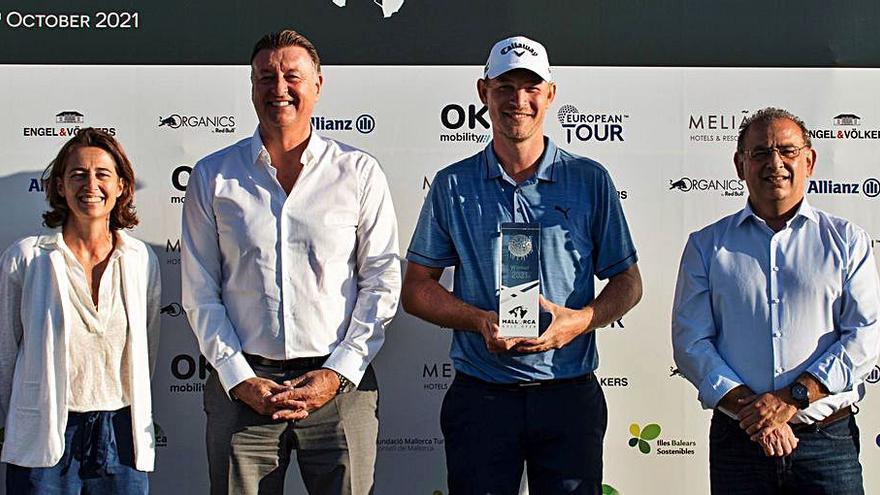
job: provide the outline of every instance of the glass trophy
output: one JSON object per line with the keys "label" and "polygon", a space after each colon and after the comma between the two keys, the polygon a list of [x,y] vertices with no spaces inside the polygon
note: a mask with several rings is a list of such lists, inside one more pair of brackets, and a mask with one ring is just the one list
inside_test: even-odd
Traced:
{"label": "glass trophy", "polygon": [[499,324],[501,337],[537,337],[539,333],[539,298],[540,288],[539,277],[540,225],[536,223],[503,223],[501,227],[500,291],[499,300]]}

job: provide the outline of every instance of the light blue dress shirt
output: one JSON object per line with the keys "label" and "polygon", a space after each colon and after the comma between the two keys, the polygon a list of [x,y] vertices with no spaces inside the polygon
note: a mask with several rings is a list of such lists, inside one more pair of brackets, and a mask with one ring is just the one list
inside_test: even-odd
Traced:
{"label": "light blue dress shirt", "polygon": [[672,338],[675,361],[684,376],[696,386],[704,409],[714,408],[723,396],[742,383],[758,394],[787,387],[805,371],[823,383],[832,394],[797,413],[792,422],[813,423],[858,400],[864,395],[863,381],[876,362],[880,337],[877,314],[880,309],[880,285],[868,234],[853,223],[811,207],[804,198],[795,216],[779,232],[775,232],[749,207],[691,234],[682,256],[672,312]]}
{"label": "light blue dress shirt", "polygon": [[[545,137],[545,149],[534,176],[518,184],[503,171],[490,143],[482,152],[437,172],[423,207],[407,255],[409,261],[435,268],[455,266],[453,295],[468,303],[485,310],[498,311],[499,267],[501,247],[500,227],[503,222],[540,223],[539,277],[541,293],[551,302],[578,310],[594,299],[594,277],[606,279],[622,272],[638,260],[616,190],[606,169],[593,160],[567,153]],[[456,370],[490,382],[504,383],[580,376],[597,368],[598,360],[594,332],[587,332],[560,349],[530,354],[489,352],[481,336],[477,332],[455,330],[450,354]],[[540,331],[544,332],[549,322],[549,314],[541,312]]]}

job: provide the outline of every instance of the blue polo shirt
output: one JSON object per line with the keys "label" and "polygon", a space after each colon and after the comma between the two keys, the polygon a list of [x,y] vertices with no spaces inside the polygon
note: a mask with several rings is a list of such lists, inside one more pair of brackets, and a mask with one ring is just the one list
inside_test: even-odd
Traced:
{"label": "blue polo shirt", "polygon": [[[594,298],[594,276],[605,279],[620,273],[638,260],[615,187],[606,169],[595,161],[563,151],[545,136],[545,149],[534,176],[519,185],[504,172],[490,144],[480,153],[445,168],[436,175],[422,209],[407,255],[409,261],[430,267],[455,267],[453,293],[463,301],[485,310],[498,311],[501,224],[508,222],[540,223],[540,292],[553,303],[580,310]],[[455,330],[450,355],[456,370],[487,381],[501,383],[574,377],[595,370],[599,364],[593,332],[580,336],[561,349],[531,354],[489,352],[481,336],[477,332]],[[540,332],[549,325],[549,314],[541,313]]]}

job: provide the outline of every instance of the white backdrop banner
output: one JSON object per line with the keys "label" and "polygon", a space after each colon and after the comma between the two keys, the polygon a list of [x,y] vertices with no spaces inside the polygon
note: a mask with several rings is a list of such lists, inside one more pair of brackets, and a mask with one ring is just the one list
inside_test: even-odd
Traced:
{"label": "white backdrop banner", "polygon": [[[694,388],[677,374],[671,357],[670,310],[679,257],[688,233],[744,206],[747,194],[744,183],[736,178],[733,162],[737,126],[745,116],[764,106],[781,106],[802,117],[812,130],[818,161],[808,195],[812,204],[852,220],[880,240],[880,152],[880,101],[870,96],[880,84],[880,69],[708,69],[559,67],[554,73],[558,83],[557,99],[547,115],[545,131],[561,148],[599,160],[612,173],[637,246],[644,280],[644,299],[634,310],[608,328],[599,330],[600,376],[609,405],[609,423],[605,441],[605,476],[609,494],[708,493],[708,412],[700,409]],[[154,493],[205,493],[208,485],[201,390],[208,372],[180,306],[180,212],[191,167],[202,156],[251,135],[256,126],[247,67],[125,66],[5,66],[0,75],[0,105],[5,115],[0,125],[0,210],[4,216],[0,248],[20,237],[44,230],[39,224],[46,205],[38,176],[73,130],[86,126],[106,128],[120,140],[133,162],[137,178],[136,202],[141,221],[134,234],[154,247],[163,268],[163,322],[160,352],[153,388],[158,439],[157,468],[151,479]],[[480,67],[331,67],[324,67],[325,85],[313,123],[319,133],[362,148],[377,157],[388,176],[400,223],[401,249],[404,253],[434,172],[485,147],[490,135],[488,116],[475,94]],[[438,419],[441,400],[453,374],[448,356],[449,332],[400,312],[388,332],[386,344],[375,363],[381,387],[379,452],[376,494],[446,494],[443,442]],[[858,416],[867,494],[880,491],[878,434],[880,430],[880,368],[875,368]],[[287,493],[305,494],[295,469],[291,469]],[[647,450],[628,446],[636,428],[647,444]]]}

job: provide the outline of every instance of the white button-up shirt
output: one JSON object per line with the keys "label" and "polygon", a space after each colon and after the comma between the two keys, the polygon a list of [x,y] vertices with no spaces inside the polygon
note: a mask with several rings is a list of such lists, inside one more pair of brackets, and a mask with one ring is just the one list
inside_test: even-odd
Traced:
{"label": "white button-up shirt", "polygon": [[836,410],[858,401],[864,393],[863,381],[876,362],[880,340],[880,284],[867,232],[846,220],[810,207],[805,198],[795,216],[776,233],[748,207],[690,235],[683,254],[673,303],[672,336],[675,360],[683,375],[697,387],[704,408],[712,408],[731,390],[742,383],[758,394],[789,386],[803,371],[812,374],[832,393],[796,414],[792,421],[810,423],[823,419]]}
{"label": "white button-up shirt", "polygon": [[215,369],[226,390],[255,375],[241,352],[277,359],[330,355],[324,366],[335,370],[357,384],[384,341],[384,329],[396,311],[401,281],[396,218],[385,176],[376,160],[364,152],[312,133],[302,157],[303,168],[289,196],[282,189],[257,129],[253,136],[208,156],[196,164],[189,179],[183,212],[182,257],[183,304],[203,354]]}

